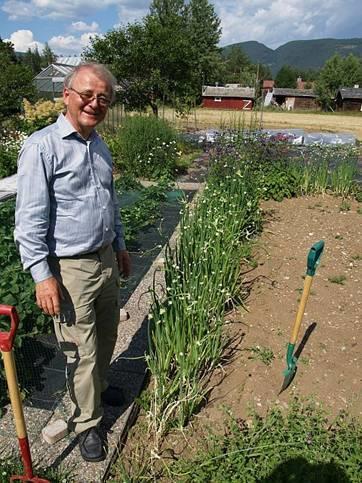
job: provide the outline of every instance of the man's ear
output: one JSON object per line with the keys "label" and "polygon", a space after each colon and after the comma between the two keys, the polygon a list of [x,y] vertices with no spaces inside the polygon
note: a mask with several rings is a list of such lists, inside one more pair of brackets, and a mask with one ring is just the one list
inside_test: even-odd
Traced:
{"label": "man's ear", "polygon": [[64,87],[63,90],[63,101],[66,107],[68,105],[69,95],[69,91],[68,89]]}

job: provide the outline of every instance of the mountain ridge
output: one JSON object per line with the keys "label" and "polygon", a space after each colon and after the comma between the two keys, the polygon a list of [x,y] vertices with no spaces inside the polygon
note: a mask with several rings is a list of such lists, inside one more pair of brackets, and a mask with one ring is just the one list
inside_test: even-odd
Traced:
{"label": "mountain ridge", "polygon": [[355,55],[362,57],[362,38],[337,39],[329,38],[323,39],[295,40],[287,42],[275,49],[270,48],[258,41],[247,41],[232,44],[222,47],[224,54],[233,47],[240,47],[248,56],[253,63],[260,63],[269,66],[274,76],[283,65],[287,65],[304,70],[309,69],[320,69],[328,58],[337,53],[344,57],[352,53]]}

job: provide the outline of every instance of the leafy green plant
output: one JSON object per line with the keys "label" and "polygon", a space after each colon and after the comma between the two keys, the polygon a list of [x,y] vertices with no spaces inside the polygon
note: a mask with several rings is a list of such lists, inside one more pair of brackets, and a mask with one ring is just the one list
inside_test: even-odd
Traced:
{"label": "leafy green plant", "polygon": [[352,195],[355,189],[355,186],[353,181],[356,175],[357,170],[356,163],[347,160],[341,162],[331,173],[330,178],[330,182],[331,188],[334,194],[345,197]]}
{"label": "leafy green plant", "polygon": [[361,186],[357,186],[359,187],[356,187],[355,197],[356,201],[360,202],[358,203],[362,202],[362,190]]}
{"label": "leafy green plant", "polygon": [[[16,357],[19,364],[25,370],[29,369],[26,363],[23,363],[24,359],[24,355],[20,349],[26,337],[32,337],[41,333],[47,333],[52,326],[51,319],[42,314],[36,305],[34,299],[34,285],[30,274],[23,271],[13,237],[15,205],[13,199],[5,202],[0,203],[0,265],[1,269],[0,286],[0,303],[16,306],[19,316],[20,322],[15,341]],[[4,317],[0,317],[0,330],[7,331],[9,327],[9,319]],[[0,408],[7,400],[7,395],[6,391],[0,391]],[[0,383],[4,385],[4,373],[0,368]]]}
{"label": "leafy green plant", "polygon": [[125,240],[127,245],[132,245],[141,231],[146,229],[155,223],[160,215],[160,206],[161,202],[166,200],[166,186],[159,185],[141,189],[139,192],[139,199],[134,204],[120,208],[120,212],[124,229]]}
{"label": "leafy green plant", "polygon": [[143,176],[151,179],[155,179],[163,175],[172,175],[175,169],[177,160],[181,155],[178,142],[178,136],[176,132],[166,121],[154,117],[142,116],[129,116],[125,118],[121,126],[116,134],[105,133],[103,136],[110,149],[117,169],[123,172],[129,172],[136,176]]}
{"label": "leafy green plant", "polygon": [[328,277],[328,281],[332,283],[343,285],[346,280],[346,276],[344,275],[338,275],[336,276]]}
{"label": "leafy green plant", "polygon": [[261,182],[261,186],[260,188],[264,199],[269,199],[271,198],[277,201],[281,201],[285,198],[290,198],[298,194],[298,182],[299,178],[294,170],[287,167],[287,165],[281,162],[277,162],[272,164],[260,178]]}
{"label": "leafy green plant", "polygon": [[238,481],[248,483],[266,483],[293,482],[300,483],[316,481],[342,483],[356,483],[360,481],[360,471],[362,463],[362,425],[341,412],[332,423],[327,420],[326,413],[312,401],[301,402],[295,399],[285,414],[276,406],[269,410],[265,419],[254,413],[250,425],[244,421],[231,418],[226,422],[226,428],[223,435],[210,434],[204,445],[194,456],[182,458],[167,466],[167,472],[171,481],[188,482],[203,482]]}
{"label": "leafy green plant", "polygon": [[346,200],[342,200],[341,204],[339,208],[340,211],[342,212],[346,212],[350,211],[351,207],[350,203]]}
{"label": "leafy green plant", "polygon": [[258,345],[254,346],[249,349],[247,349],[251,354],[249,358],[255,360],[259,360],[263,363],[268,366],[271,365],[271,364],[275,357],[273,352],[272,349],[262,346]]}
{"label": "leafy green plant", "polygon": [[332,421],[322,406],[311,400],[302,400],[295,398],[291,403],[287,411],[281,409],[276,405],[269,409],[265,417],[261,417],[253,410],[247,421],[234,418],[230,410],[227,414],[222,434],[213,432],[211,427],[201,439],[193,439],[193,452],[175,456],[173,450],[166,447],[157,459],[150,455],[149,446],[140,442],[127,458],[123,457],[117,461],[112,470],[112,482],[136,483],[140,482],[167,481],[189,483],[222,482],[263,483],[302,483],[319,481],[323,483],[358,483],[360,479],[360,469],[362,462],[362,427],[359,421],[341,412]]}

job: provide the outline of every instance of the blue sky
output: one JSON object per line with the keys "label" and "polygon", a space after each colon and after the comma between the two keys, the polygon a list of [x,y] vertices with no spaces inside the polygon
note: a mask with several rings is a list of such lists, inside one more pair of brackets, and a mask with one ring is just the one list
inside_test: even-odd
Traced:
{"label": "blue sky", "polygon": [[[123,25],[141,18],[149,12],[150,0],[101,0],[97,2],[86,0],[0,0],[0,35],[2,39],[12,41],[17,51],[26,51],[29,47],[33,49],[37,46],[41,52],[45,42],[49,43],[54,52],[59,55],[69,55],[80,54],[92,35],[101,35],[119,25]],[[362,0],[212,0],[216,12],[221,20],[222,34],[220,46],[243,41],[254,40],[262,42],[269,47],[275,48],[284,43],[293,40],[320,38],[345,38],[362,37]]]}

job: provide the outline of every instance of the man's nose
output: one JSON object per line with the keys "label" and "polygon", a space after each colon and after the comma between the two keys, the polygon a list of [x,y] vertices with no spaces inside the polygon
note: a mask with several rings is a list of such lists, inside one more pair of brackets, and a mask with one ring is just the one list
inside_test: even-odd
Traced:
{"label": "man's nose", "polygon": [[92,106],[93,107],[98,107],[98,101],[97,96],[94,96],[89,102],[88,104]]}

